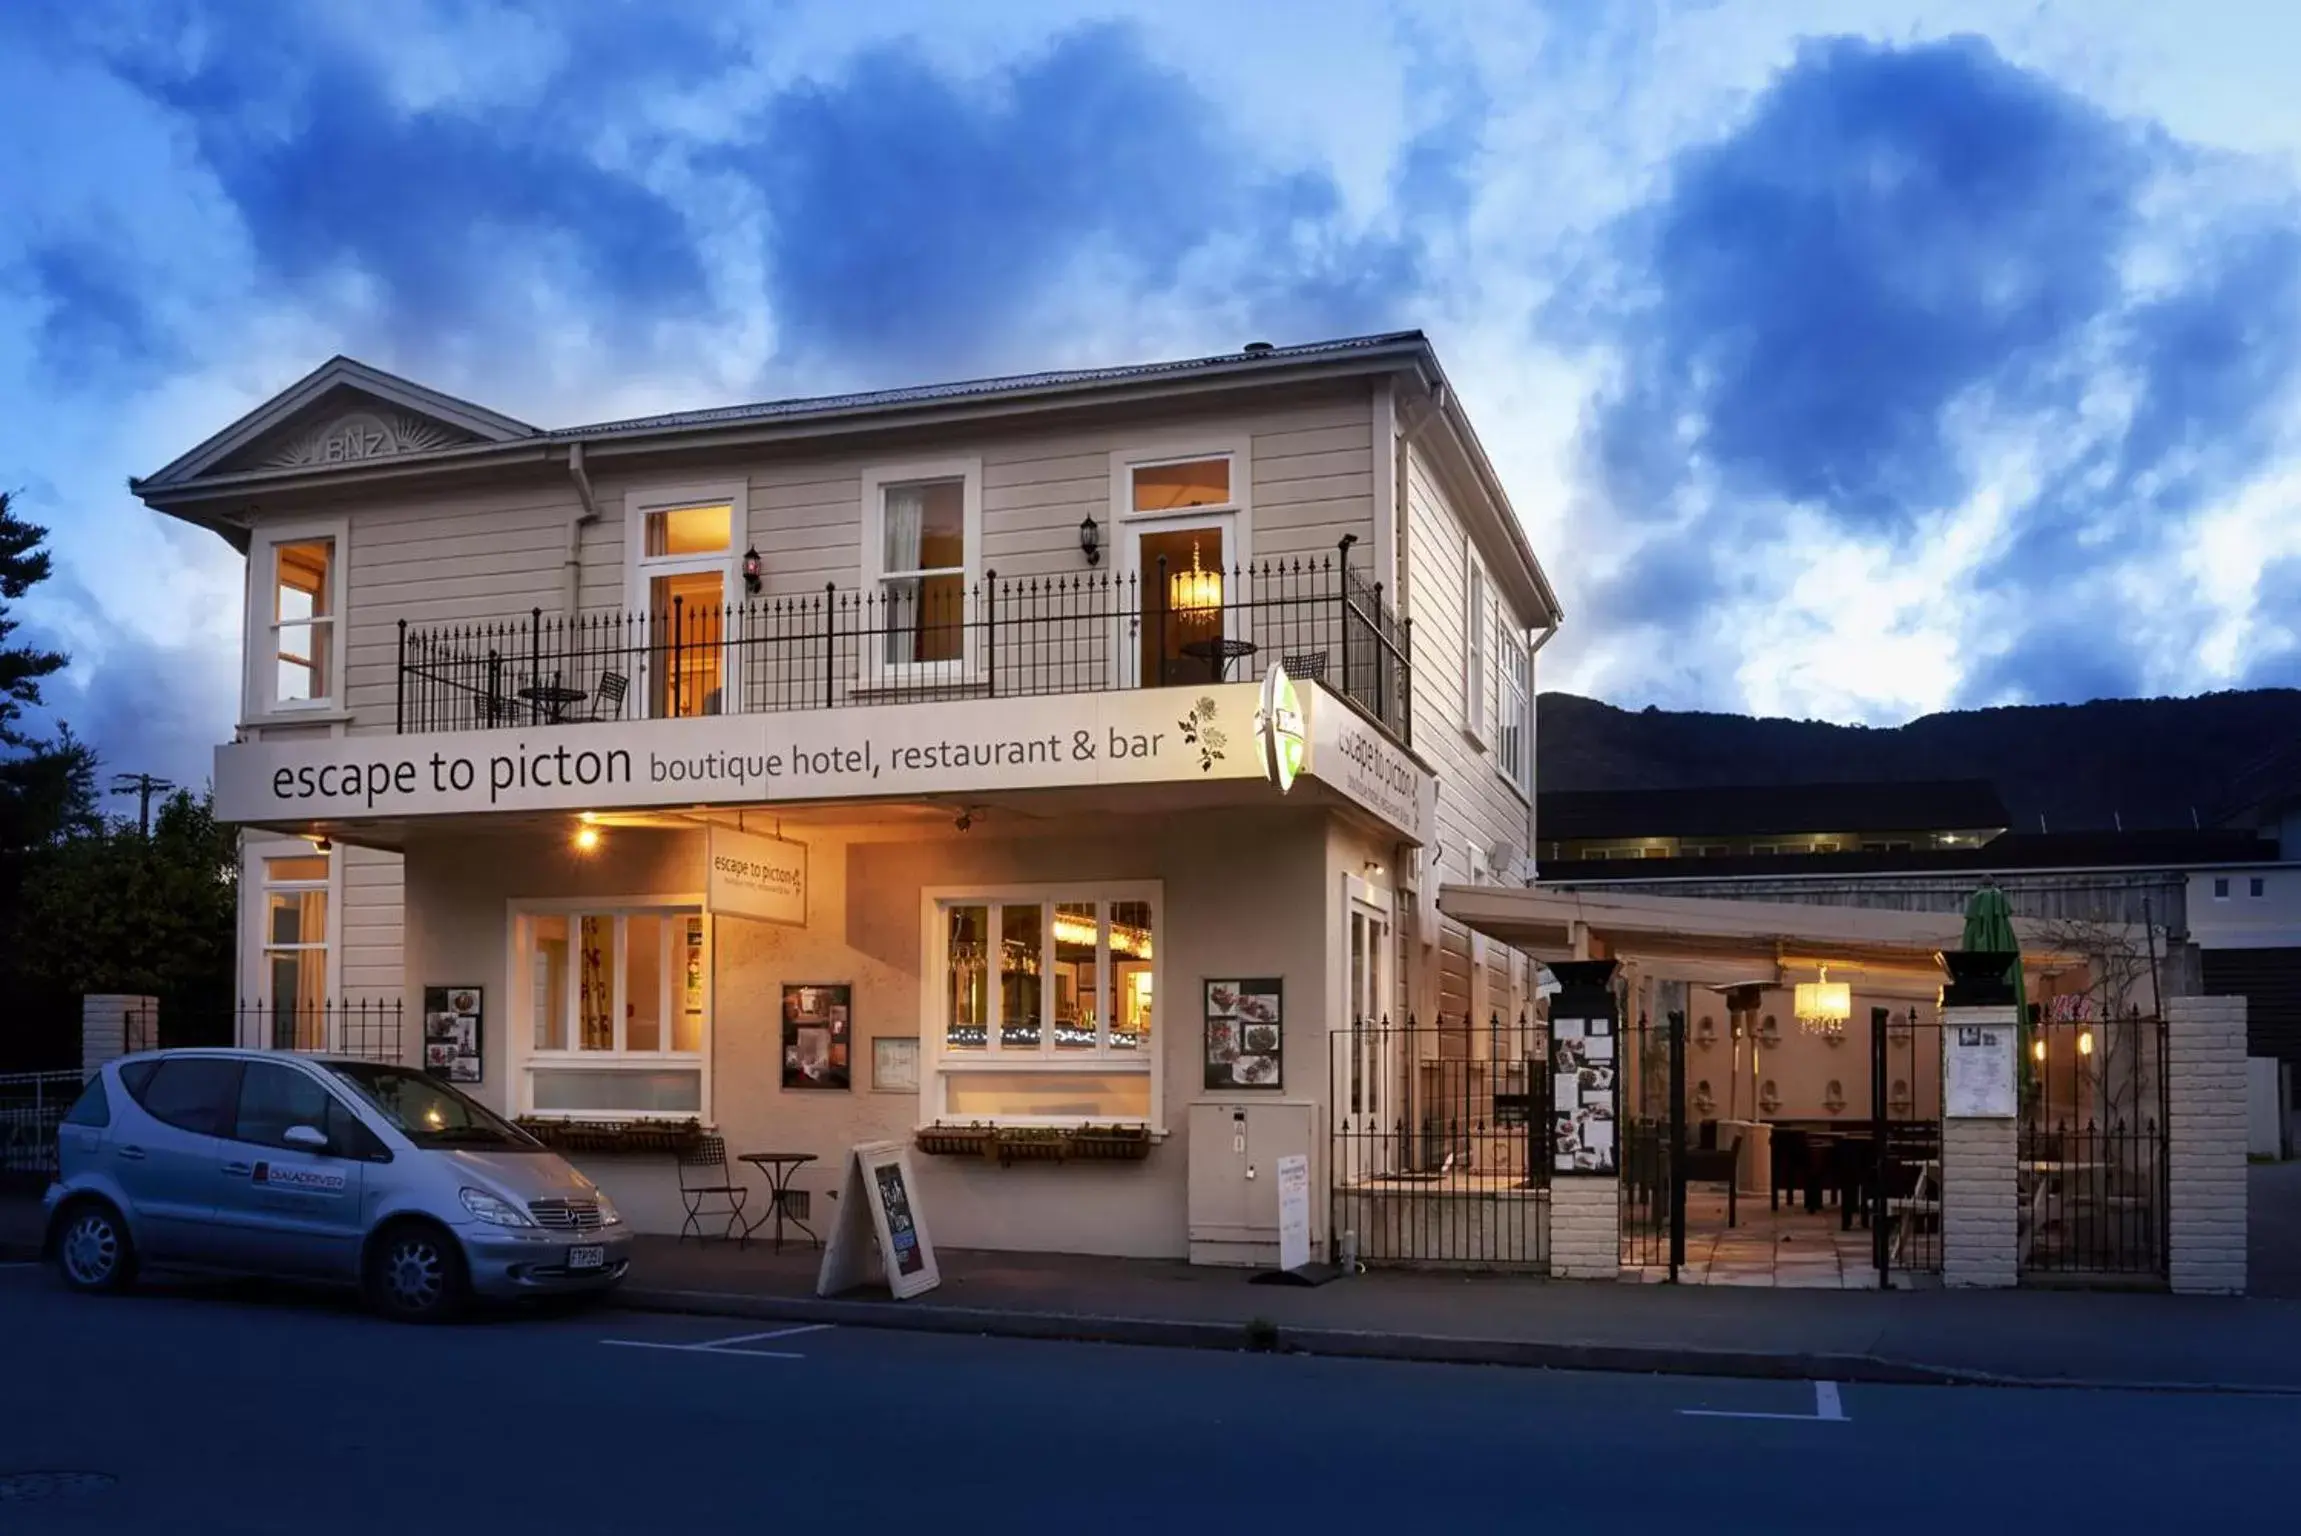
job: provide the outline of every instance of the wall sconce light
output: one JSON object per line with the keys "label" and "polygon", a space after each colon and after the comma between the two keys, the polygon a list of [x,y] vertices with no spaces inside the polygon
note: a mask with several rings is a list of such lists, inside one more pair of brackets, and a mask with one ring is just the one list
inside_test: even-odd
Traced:
{"label": "wall sconce light", "polygon": [[2032,1058],[2041,1063],[2045,1061],[2047,1056],[2047,1050],[2046,1043],[2042,1037],[2032,1042]]}
{"label": "wall sconce light", "polygon": [[2076,1046],[2077,1053],[2082,1057],[2090,1057],[2094,1050],[2094,1039],[2093,1032],[2089,1029],[2081,1031],[2077,1039]]}
{"label": "wall sconce light", "polygon": [[574,849],[579,853],[588,854],[597,850],[601,841],[601,833],[596,826],[588,824],[578,825],[573,835],[572,842]]}
{"label": "wall sconce light", "polygon": [[309,838],[315,853],[326,854],[332,851],[332,842],[326,835],[316,834]]}
{"label": "wall sconce light", "polygon": [[757,595],[762,588],[762,559],[755,547],[747,547],[742,559],[741,569],[744,585],[748,594]]}
{"label": "wall sconce light", "polygon": [[1099,565],[1101,554],[1101,535],[1099,526],[1090,513],[1083,519],[1079,529],[1080,546],[1083,555],[1090,567]]}

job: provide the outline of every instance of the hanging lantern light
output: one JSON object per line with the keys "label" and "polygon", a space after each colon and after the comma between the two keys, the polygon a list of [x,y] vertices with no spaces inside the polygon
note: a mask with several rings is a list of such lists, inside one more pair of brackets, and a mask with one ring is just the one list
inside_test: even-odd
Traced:
{"label": "hanging lantern light", "polygon": [[1841,1033],[1851,1013],[1850,986],[1842,982],[1829,982],[1826,965],[1818,967],[1818,979],[1814,982],[1801,982],[1795,986],[1794,1011],[1803,1029],[1809,1034],[1834,1035]]}
{"label": "hanging lantern light", "polygon": [[1193,540],[1190,570],[1175,573],[1170,582],[1170,609],[1180,612],[1202,612],[1220,609],[1223,603],[1223,584],[1220,570],[1209,572],[1201,568],[1198,543]]}

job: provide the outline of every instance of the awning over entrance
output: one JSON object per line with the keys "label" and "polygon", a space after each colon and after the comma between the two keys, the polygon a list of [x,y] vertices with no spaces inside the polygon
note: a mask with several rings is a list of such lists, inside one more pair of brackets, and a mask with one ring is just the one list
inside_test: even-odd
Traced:
{"label": "awning over entrance", "polygon": [[[1440,912],[1480,933],[1543,958],[1602,956],[1683,962],[1672,970],[1690,976],[1705,962],[1738,968],[1745,976],[1753,959],[1805,966],[1827,963],[1938,976],[1934,953],[1959,946],[1962,915],[1843,906],[1500,887],[1449,885],[1439,892]],[[2026,955],[2033,964],[2055,958],[2050,936],[2026,920],[2014,920]]]}

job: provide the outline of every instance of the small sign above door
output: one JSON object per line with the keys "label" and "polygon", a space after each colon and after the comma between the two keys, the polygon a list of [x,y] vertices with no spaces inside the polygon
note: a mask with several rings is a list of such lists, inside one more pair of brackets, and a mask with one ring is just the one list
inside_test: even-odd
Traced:
{"label": "small sign above door", "polygon": [[707,852],[706,909],[717,915],[735,916],[790,926],[806,926],[807,845],[716,826],[709,830]]}

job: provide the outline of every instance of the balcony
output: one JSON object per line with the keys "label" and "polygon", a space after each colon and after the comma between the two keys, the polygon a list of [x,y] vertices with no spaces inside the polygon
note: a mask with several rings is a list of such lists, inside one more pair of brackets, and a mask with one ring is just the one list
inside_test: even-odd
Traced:
{"label": "balcony", "polygon": [[970,586],[957,576],[912,578],[875,588],[756,598],[729,607],[674,604],[669,612],[553,616],[536,609],[525,619],[399,630],[397,729],[404,733],[827,709],[862,705],[1036,696],[1258,680],[1278,661],[1291,676],[1320,681],[1404,745],[1410,745],[1411,624],[1390,612],[1381,585],[1349,566],[1347,541],[1334,555],[1273,560],[1222,570],[1170,569],[1003,579],[992,571]]}

